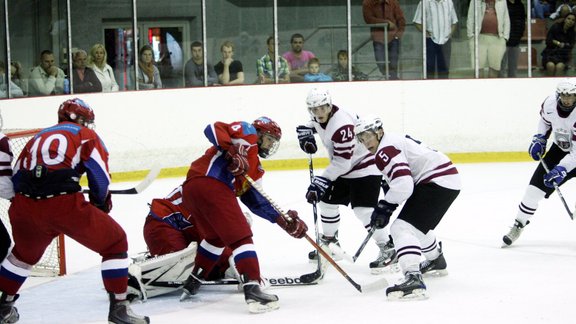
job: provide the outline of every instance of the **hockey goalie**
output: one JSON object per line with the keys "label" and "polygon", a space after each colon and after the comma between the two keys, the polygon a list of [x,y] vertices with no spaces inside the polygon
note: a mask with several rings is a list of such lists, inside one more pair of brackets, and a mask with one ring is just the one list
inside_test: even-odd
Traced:
{"label": "hockey goalie", "polygon": [[[193,267],[197,249],[197,244],[203,239],[193,223],[189,213],[181,206],[182,196],[182,187],[179,186],[163,199],[153,199],[150,205],[150,210],[146,218],[143,232],[145,241],[148,247],[148,251],[132,259],[134,263],[129,266],[129,283],[128,291],[130,300],[140,300],[145,301],[149,298],[179,291],[190,274]],[[229,265],[230,250],[226,248],[216,267],[208,277],[209,280],[221,279],[225,277],[234,278],[236,274],[233,267]],[[250,224],[249,214],[245,213],[247,218]]]}

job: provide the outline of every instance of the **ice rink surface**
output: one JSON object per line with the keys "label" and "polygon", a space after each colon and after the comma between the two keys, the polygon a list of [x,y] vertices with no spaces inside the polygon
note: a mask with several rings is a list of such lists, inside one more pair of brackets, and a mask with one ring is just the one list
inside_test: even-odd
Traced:
{"label": "ice rink surface", "polygon": [[[277,294],[280,299],[280,310],[262,314],[249,314],[242,294],[234,286],[202,287],[198,295],[188,302],[179,302],[179,294],[155,298],[132,306],[136,313],[149,315],[152,323],[275,323],[431,323],[483,323],[576,323],[576,302],[574,274],[576,270],[576,224],[571,220],[556,193],[541,203],[537,213],[518,241],[512,247],[501,249],[502,237],[513,223],[521,197],[537,162],[457,164],[463,179],[463,190],[436,230],[437,236],[443,243],[449,273],[447,277],[425,279],[429,298],[423,301],[387,302],[384,290],[361,294],[331,266],[322,282],[317,286],[269,288],[269,292]],[[98,267],[100,259],[97,254],[67,239],[68,275],[48,282],[37,278],[29,278],[17,303],[21,318],[20,323],[106,323],[108,308],[107,296],[103,288]],[[298,275],[312,272],[316,267],[306,259],[311,246],[305,239],[297,240],[287,235],[278,227],[254,215],[253,227],[255,244],[264,276]],[[124,228],[128,234],[131,256],[146,250],[142,234],[142,226],[148,209],[147,204],[152,198],[165,196],[184,179],[157,179],[143,194],[115,196],[112,215]],[[264,178],[264,189],[284,210],[295,209],[310,227],[309,236],[314,237],[312,209],[303,197],[309,181],[308,170],[268,172]],[[343,249],[353,254],[366,234],[350,209],[341,207],[340,241]],[[368,263],[377,256],[377,246],[371,241],[354,265],[342,259],[339,264],[357,283],[368,284],[380,278],[370,274]],[[561,187],[571,209],[576,199],[576,181]],[[398,274],[385,274],[391,284],[402,277]],[[114,183],[113,188],[129,188],[133,183]]]}

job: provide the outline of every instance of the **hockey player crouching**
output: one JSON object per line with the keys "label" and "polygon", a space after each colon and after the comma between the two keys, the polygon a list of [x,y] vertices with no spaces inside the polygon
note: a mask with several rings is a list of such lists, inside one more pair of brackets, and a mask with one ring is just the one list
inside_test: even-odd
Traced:
{"label": "hockey player crouching", "polygon": [[[144,238],[148,248],[148,252],[136,258],[129,268],[129,299],[139,299],[144,301],[148,298],[175,292],[181,289],[191,270],[197,250],[197,245],[201,242],[202,238],[189,213],[182,205],[182,186],[179,186],[163,198],[152,199],[149,212],[146,218],[143,230]],[[223,278],[225,272],[229,267],[228,258],[231,254],[231,250],[226,248],[212,272],[206,279],[214,280]]]}
{"label": "hockey player crouching", "polygon": [[250,123],[241,121],[232,123],[216,122],[207,126],[203,132],[212,145],[203,156],[192,162],[185,181],[182,186],[182,205],[190,212],[194,222],[204,236],[198,248],[192,273],[185,283],[183,297],[195,295],[201,286],[201,280],[211,273],[226,246],[231,249],[236,269],[241,276],[245,298],[250,312],[259,313],[279,308],[278,296],[262,292],[260,288],[261,277],[258,259],[253,243],[251,229],[238,203],[237,196],[254,214],[277,224],[293,237],[301,238],[306,234],[307,228],[306,224],[298,218],[298,212],[290,210],[286,213],[293,219],[289,223],[274,208],[269,201],[250,185],[244,174],[259,182],[264,174],[259,158],[267,158],[276,152],[282,135],[280,127],[268,117],[261,117]]}
{"label": "hockey player crouching", "polygon": [[[386,292],[388,299],[419,299],[426,298],[426,287],[422,279],[422,274],[435,274],[442,275],[446,273],[446,262],[442,252],[441,243],[437,242],[433,229],[437,226],[450,206],[459,194],[461,187],[460,177],[456,168],[445,154],[431,149],[407,135],[401,136],[384,132],[382,121],[378,118],[357,121],[355,128],[355,132],[359,142],[374,154],[375,163],[389,186],[383,200],[380,200],[371,217],[371,225],[381,229],[388,224],[392,214],[400,204],[405,203],[395,221],[391,224],[390,231],[397,251],[398,261],[405,275],[405,281],[387,288]],[[426,260],[420,263],[422,252]]]}

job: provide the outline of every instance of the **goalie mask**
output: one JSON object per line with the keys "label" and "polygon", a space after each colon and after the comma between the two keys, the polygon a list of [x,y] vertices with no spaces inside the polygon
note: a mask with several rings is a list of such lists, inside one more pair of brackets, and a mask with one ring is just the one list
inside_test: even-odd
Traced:
{"label": "goalie mask", "polygon": [[561,110],[565,112],[571,112],[576,106],[576,84],[572,81],[568,79],[560,82],[557,86],[556,92],[558,105]]}
{"label": "goalie mask", "polygon": [[357,139],[359,143],[363,144],[368,150],[374,154],[376,151],[384,133],[383,128],[383,124],[380,118],[376,117],[377,118],[361,119],[356,121],[354,131]]}
{"label": "goalie mask", "polygon": [[93,111],[89,105],[82,100],[78,98],[74,98],[66,101],[61,104],[58,110],[58,122],[68,121],[73,122],[91,129],[95,128],[94,127],[94,122],[95,116]]}
{"label": "goalie mask", "polygon": [[267,117],[260,117],[253,122],[253,125],[256,129],[258,134],[258,155],[262,158],[267,158],[275,154],[279,147],[280,141],[282,134],[281,130],[277,123],[273,121]]}

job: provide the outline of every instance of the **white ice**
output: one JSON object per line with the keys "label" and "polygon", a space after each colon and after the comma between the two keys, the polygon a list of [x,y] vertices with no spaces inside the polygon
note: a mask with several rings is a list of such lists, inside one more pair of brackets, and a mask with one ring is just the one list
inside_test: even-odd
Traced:
{"label": "white ice", "polygon": [[[205,287],[189,302],[179,302],[179,294],[153,298],[144,303],[133,304],[134,312],[150,316],[152,323],[266,323],[469,323],[576,323],[574,272],[576,268],[576,229],[556,193],[541,203],[537,213],[518,241],[511,248],[501,249],[502,237],[513,223],[519,203],[536,163],[514,163],[459,164],[459,169],[465,187],[435,232],[443,244],[449,272],[447,277],[426,279],[429,298],[423,301],[397,302],[387,301],[384,290],[361,294],[334,269],[330,268],[322,282],[317,286],[273,288],[269,290],[280,297],[280,310],[256,315],[248,313],[242,294],[233,286]],[[100,278],[98,255],[67,238],[68,275],[49,281],[32,277],[28,280],[17,303],[21,318],[20,323],[106,323],[108,303]],[[255,216],[253,224],[254,239],[264,276],[299,275],[313,271],[315,266],[306,259],[311,246],[307,241],[294,239],[277,227]],[[112,215],[124,228],[128,234],[131,256],[145,250],[142,228],[148,202],[155,197],[163,197],[183,179],[157,179],[143,194],[132,196],[115,196]],[[314,237],[312,207],[303,200],[309,177],[308,170],[268,172],[264,179],[265,190],[284,210],[295,209],[308,224],[310,237]],[[354,253],[365,236],[362,226],[348,208],[341,208],[342,219],[340,238],[343,250]],[[377,254],[377,247],[371,241],[354,265],[344,260],[338,263],[358,283],[367,284],[380,278],[369,273],[368,264]],[[576,199],[576,184],[569,183],[561,188],[571,209]],[[130,187],[132,183],[117,183],[114,188]],[[401,276],[385,275],[392,284]]]}

